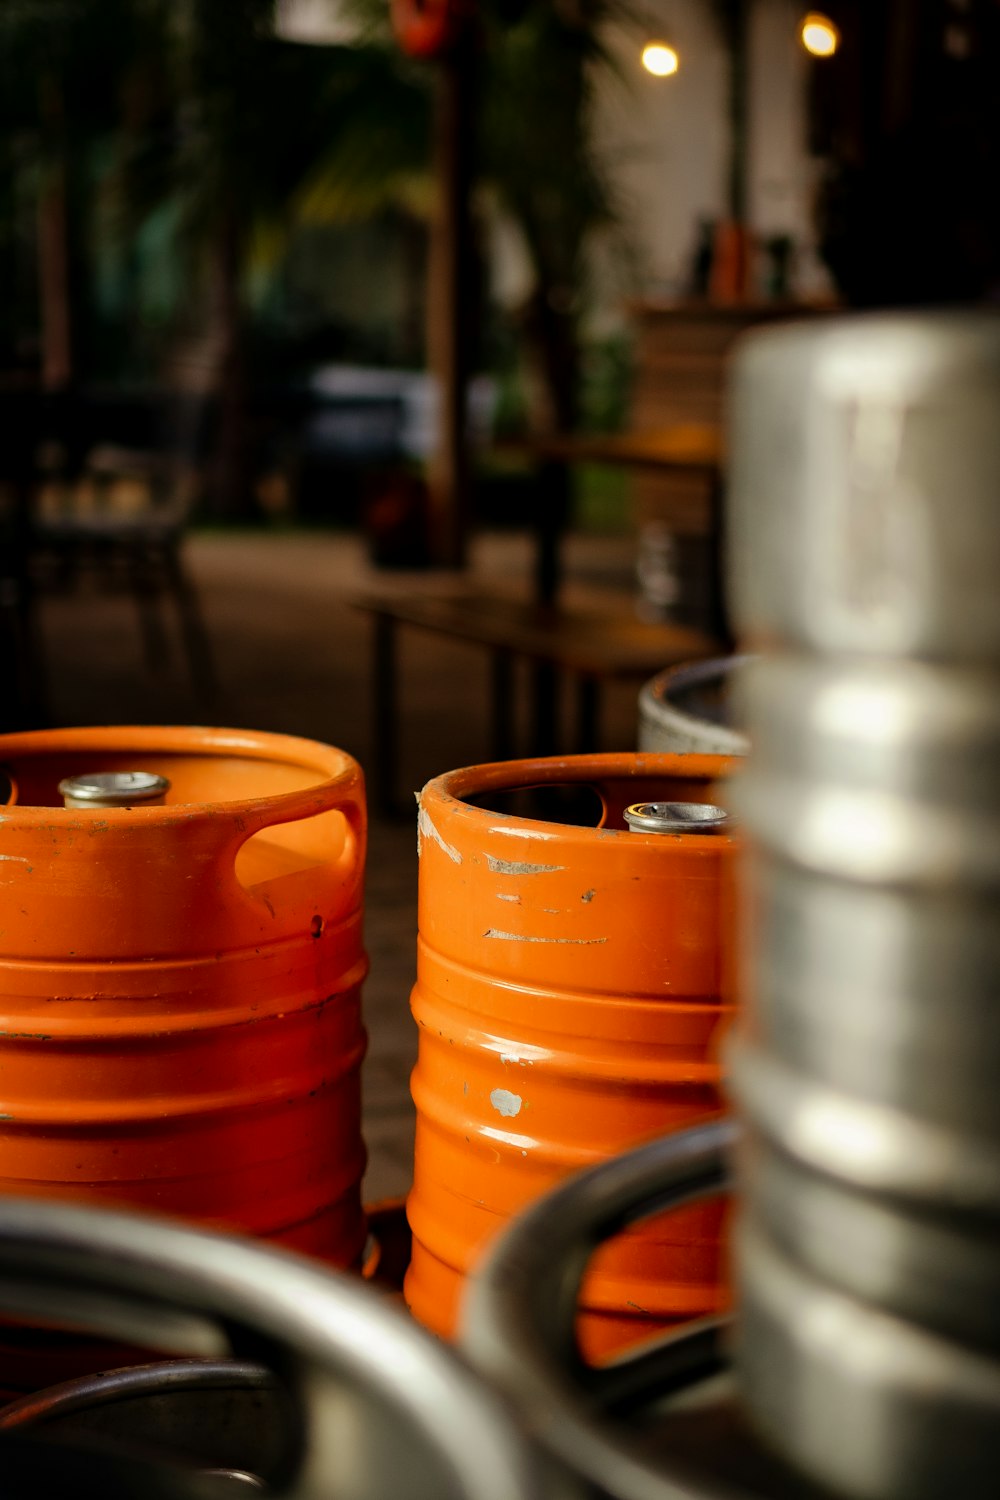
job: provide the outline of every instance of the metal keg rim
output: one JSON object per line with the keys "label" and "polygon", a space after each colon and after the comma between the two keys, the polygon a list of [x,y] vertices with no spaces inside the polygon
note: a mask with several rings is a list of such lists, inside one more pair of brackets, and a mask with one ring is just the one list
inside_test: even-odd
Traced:
{"label": "metal keg rim", "polygon": [[1000,819],[984,817],[977,821],[975,838],[969,836],[970,814],[965,810],[917,800],[886,790],[812,783],[807,777],[778,770],[771,774],[754,765],[752,756],[746,773],[732,780],[733,811],[756,845],[778,859],[807,872],[871,886],[954,890],[959,883],[981,891],[1000,886]]}
{"label": "metal keg rim", "polygon": [[750,739],[744,731],[733,726],[702,719],[670,699],[670,690],[679,687],[692,688],[730,677],[755,659],[755,653],[740,653],[727,656],[720,656],[668,668],[645,683],[640,691],[640,720],[644,716],[654,723],[664,714],[677,723],[677,727],[695,738],[701,735],[709,728],[716,743],[710,752],[734,756],[746,756],[750,749]]}
{"label": "metal keg rim", "polygon": [[1000,1266],[993,1233],[969,1233],[969,1225],[950,1212],[934,1214],[866,1191],[805,1166],[745,1121],[739,1163],[746,1202],[776,1245],[804,1271],[857,1299],[969,1348],[995,1354],[1000,1333]]}
{"label": "metal keg rim", "polygon": [[646,1344],[606,1366],[586,1366],[576,1345],[574,1329],[580,1285],[597,1245],[632,1223],[727,1189],[729,1178],[727,1160],[739,1133],[734,1121],[722,1119],[671,1134],[575,1176],[519,1215],[494,1242],[466,1291],[460,1342],[474,1364],[510,1398],[541,1443],[589,1485],[620,1500],[718,1499],[678,1481],[676,1489],[667,1469],[639,1452],[629,1432],[596,1412],[628,1413],[648,1406],[652,1389],[658,1399],[720,1371],[726,1363],[722,1340],[726,1319],[706,1319]]}
{"label": "metal keg rim", "polygon": [[848,1095],[794,1069],[772,1054],[733,1035],[726,1042],[729,1087],[756,1131],[804,1166],[861,1190],[902,1202],[965,1216],[1000,1217],[1000,1150],[987,1139],[959,1132],[888,1106]]}
{"label": "metal keg rim", "polygon": [[[848,1293],[802,1267],[780,1247],[751,1209],[745,1207],[736,1226],[736,1257],[742,1273],[738,1296],[743,1315],[735,1322],[735,1363],[743,1398],[757,1426],[781,1455],[835,1493],[940,1496],[940,1474],[914,1486],[915,1475],[924,1476],[929,1444],[953,1431],[952,1463],[969,1441],[969,1420],[977,1422],[980,1440],[1000,1428],[1000,1361]],[[865,1427],[866,1440],[857,1442],[850,1414]],[[847,1414],[831,1426],[829,1413],[847,1403]],[[794,1421],[789,1419],[788,1389],[796,1390]],[[991,1467],[986,1493],[995,1494],[995,1475]],[[890,1477],[885,1470],[890,1458],[897,1471]]]}
{"label": "metal keg rim", "polygon": [[279,1383],[273,1373],[264,1366],[250,1361],[188,1357],[160,1361],[99,1372],[54,1384],[0,1406],[0,1430],[34,1426],[124,1399],[169,1392],[238,1389],[279,1389]]}
{"label": "metal keg rim", "polygon": [[[152,1346],[177,1348],[179,1333],[217,1355],[247,1347],[289,1381],[289,1388],[301,1401],[303,1435],[323,1419],[329,1380],[312,1378],[318,1372],[344,1380],[392,1412],[436,1458],[457,1493],[482,1500],[534,1499],[541,1491],[535,1456],[495,1392],[477,1382],[473,1388],[462,1360],[360,1281],[287,1250],[145,1214],[27,1197],[5,1196],[0,1202],[0,1310],[22,1320],[64,1320],[79,1328]],[[294,1473],[279,1492],[289,1500],[298,1492]]]}

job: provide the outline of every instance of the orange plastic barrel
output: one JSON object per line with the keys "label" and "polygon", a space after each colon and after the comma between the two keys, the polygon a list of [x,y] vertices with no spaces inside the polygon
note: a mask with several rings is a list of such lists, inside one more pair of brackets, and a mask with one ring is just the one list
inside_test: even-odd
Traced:
{"label": "orange plastic barrel", "polygon": [[[454,1333],[464,1281],[487,1246],[511,1216],[575,1171],[652,1137],[721,1111],[718,1045],[728,1019],[732,952],[732,869],[737,841],[731,832],[668,834],[631,831],[623,818],[627,805],[648,801],[711,803],[730,762],[717,756],[599,755],[493,764],[456,771],[428,783],[419,799],[419,928],[417,980],[411,1002],[420,1037],[412,1088],[417,1114],[414,1184],[407,1204],[414,1244],[404,1294],[416,1318],[444,1337]],[[602,1251],[584,1287],[580,1333],[588,1354],[598,1358],[665,1324],[719,1310],[727,1296],[721,1261],[723,1205],[700,1203],[629,1233]],[[532,786],[551,804],[591,789],[592,814],[569,807],[569,823],[510,811]]]}
{"label": "orange plastic barrel", "polygon": [[[359,1193],[365,1158],[360,1129],[360,1066],[365,1048],[359,995],[368,964],[362,944],[362,894],[366,837],[363,779],[357,763],[339,749],[285,736],[193,728],[100,728],[0,736],[0,771],[10,783],[0,827],[0,1191],[28,1191],[156,1209],[260,1236],[347,1265],[358,1261],[366,1235]],[[66,808],[57,786],[66,777],[127,770],[160,774],[171,783],[163,806]]]}

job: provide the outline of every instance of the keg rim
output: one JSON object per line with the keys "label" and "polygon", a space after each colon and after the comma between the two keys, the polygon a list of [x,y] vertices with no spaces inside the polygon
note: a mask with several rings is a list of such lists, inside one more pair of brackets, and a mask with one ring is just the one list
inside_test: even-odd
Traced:
{"label": "keg rim", "polygon": [[[188,824],[200,819],[214,822],[227,815],[237,821],[262,817],[267,824],[307,817],[355,801],[363,783],[361,765],[346,751],[320,741],[269,732],[198,726],[145,726],[126,725],[27,731],[0,735],[0,767],[16,788],[16,764],[24,759],[46,760],[53,765],[53,784],[57,783],[61,760],[71,776],[71,756],[92,763],[100,757],[119,760],[129,757],[137,761],[180,756],[203,757],[206,763],[233,755],[266,765],[282,761],[316,778],[302,788],[231,798],[217,796],[204,800],[101,808],[101,815],[110,827],[138,821],[151,824]],[[4,806],[3,819],[9,828],[33,828],[41,818],[57,828],[79,822],[87,809],[25,802],[22,795]],[[255,830],[247,825],[243,831],[234,826],[236,836],[246,836]]]}

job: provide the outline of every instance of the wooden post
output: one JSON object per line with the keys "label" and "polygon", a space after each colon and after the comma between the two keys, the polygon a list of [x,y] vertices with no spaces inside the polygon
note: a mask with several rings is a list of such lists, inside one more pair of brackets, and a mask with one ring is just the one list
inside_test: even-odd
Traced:
{"label": "wooden post", "polygon": [[748,37],[750,0],[715,0],[717,17],[727,48],[729,70],[727,108],[730,140],[726,186],[727,216],[716,228],[709,292],[712,301],[725,304],[741,304],[752,291],[751,235],[747,224],[748,138]]}
{"label": "wooden post", "polygon": [[748,134],[748,0],[736,0],[731,12],[729,44],[730,55],[729,108],[730,146],[728,192],[729,213],[733,223],[743,225],[747,219],[747,188],[749,143]]}
{"label": "wooden post", "polygon": [[72,374],[66,178],[63,99],[58,79],[47,73],[40,80],[39,89],[43,152],[37,211],[37,253],[41,332],[42,384],[47,391],[62,391],[68,384]]}
{"label": "wooden post", "polygon": [[473,319],[470,193],[473,170],[472,130],[474,111],[474,40],[468,29],[438,63],[434,156],[437,200],[429,248],[428,297],[428,362],[439,393],[440,413],[438,440],[428,470],[430,545],[431,558],[438,566],[460,568],[466,563],[469,513],[470,470],[467,431],[467,397],[472,355],[471,327]]}

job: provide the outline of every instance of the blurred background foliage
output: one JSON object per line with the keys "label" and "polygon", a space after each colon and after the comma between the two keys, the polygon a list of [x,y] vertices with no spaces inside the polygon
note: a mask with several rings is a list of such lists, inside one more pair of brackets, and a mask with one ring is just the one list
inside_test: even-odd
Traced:
{"label": "blurred background foliage", "polygon": [[[184,382],[217,391],[220,405],[216,508],[225,514],[245,504],[247,394],[254,387],[333,360],[421,369],[425,358],[424,320],[434,67],[403,58],[391,37],[386,0],[347,0],[357,34],[350,45],[311,46],[282,39],[276,30],[275,0],[5,0],[0,10],[0,277],[0,363],[6,371],[42,368],[49,388],[91,382]],[[621,338],[583,354],[589,246],[616,223],[614,196],[593,148],[590,124],[595,70],[614,66],[601,44],[607,18],[628,19],[628,0],[486,0],[475,49],[478,89],[474,192],[483,262],[477,322],[478,363],[498,376],[506,426],[548,421],[615,425],[623,408],[628,359]],[[500,214],[514,227],[531,277],[520,306],[502,308],[489,293],[489,224]]]}

